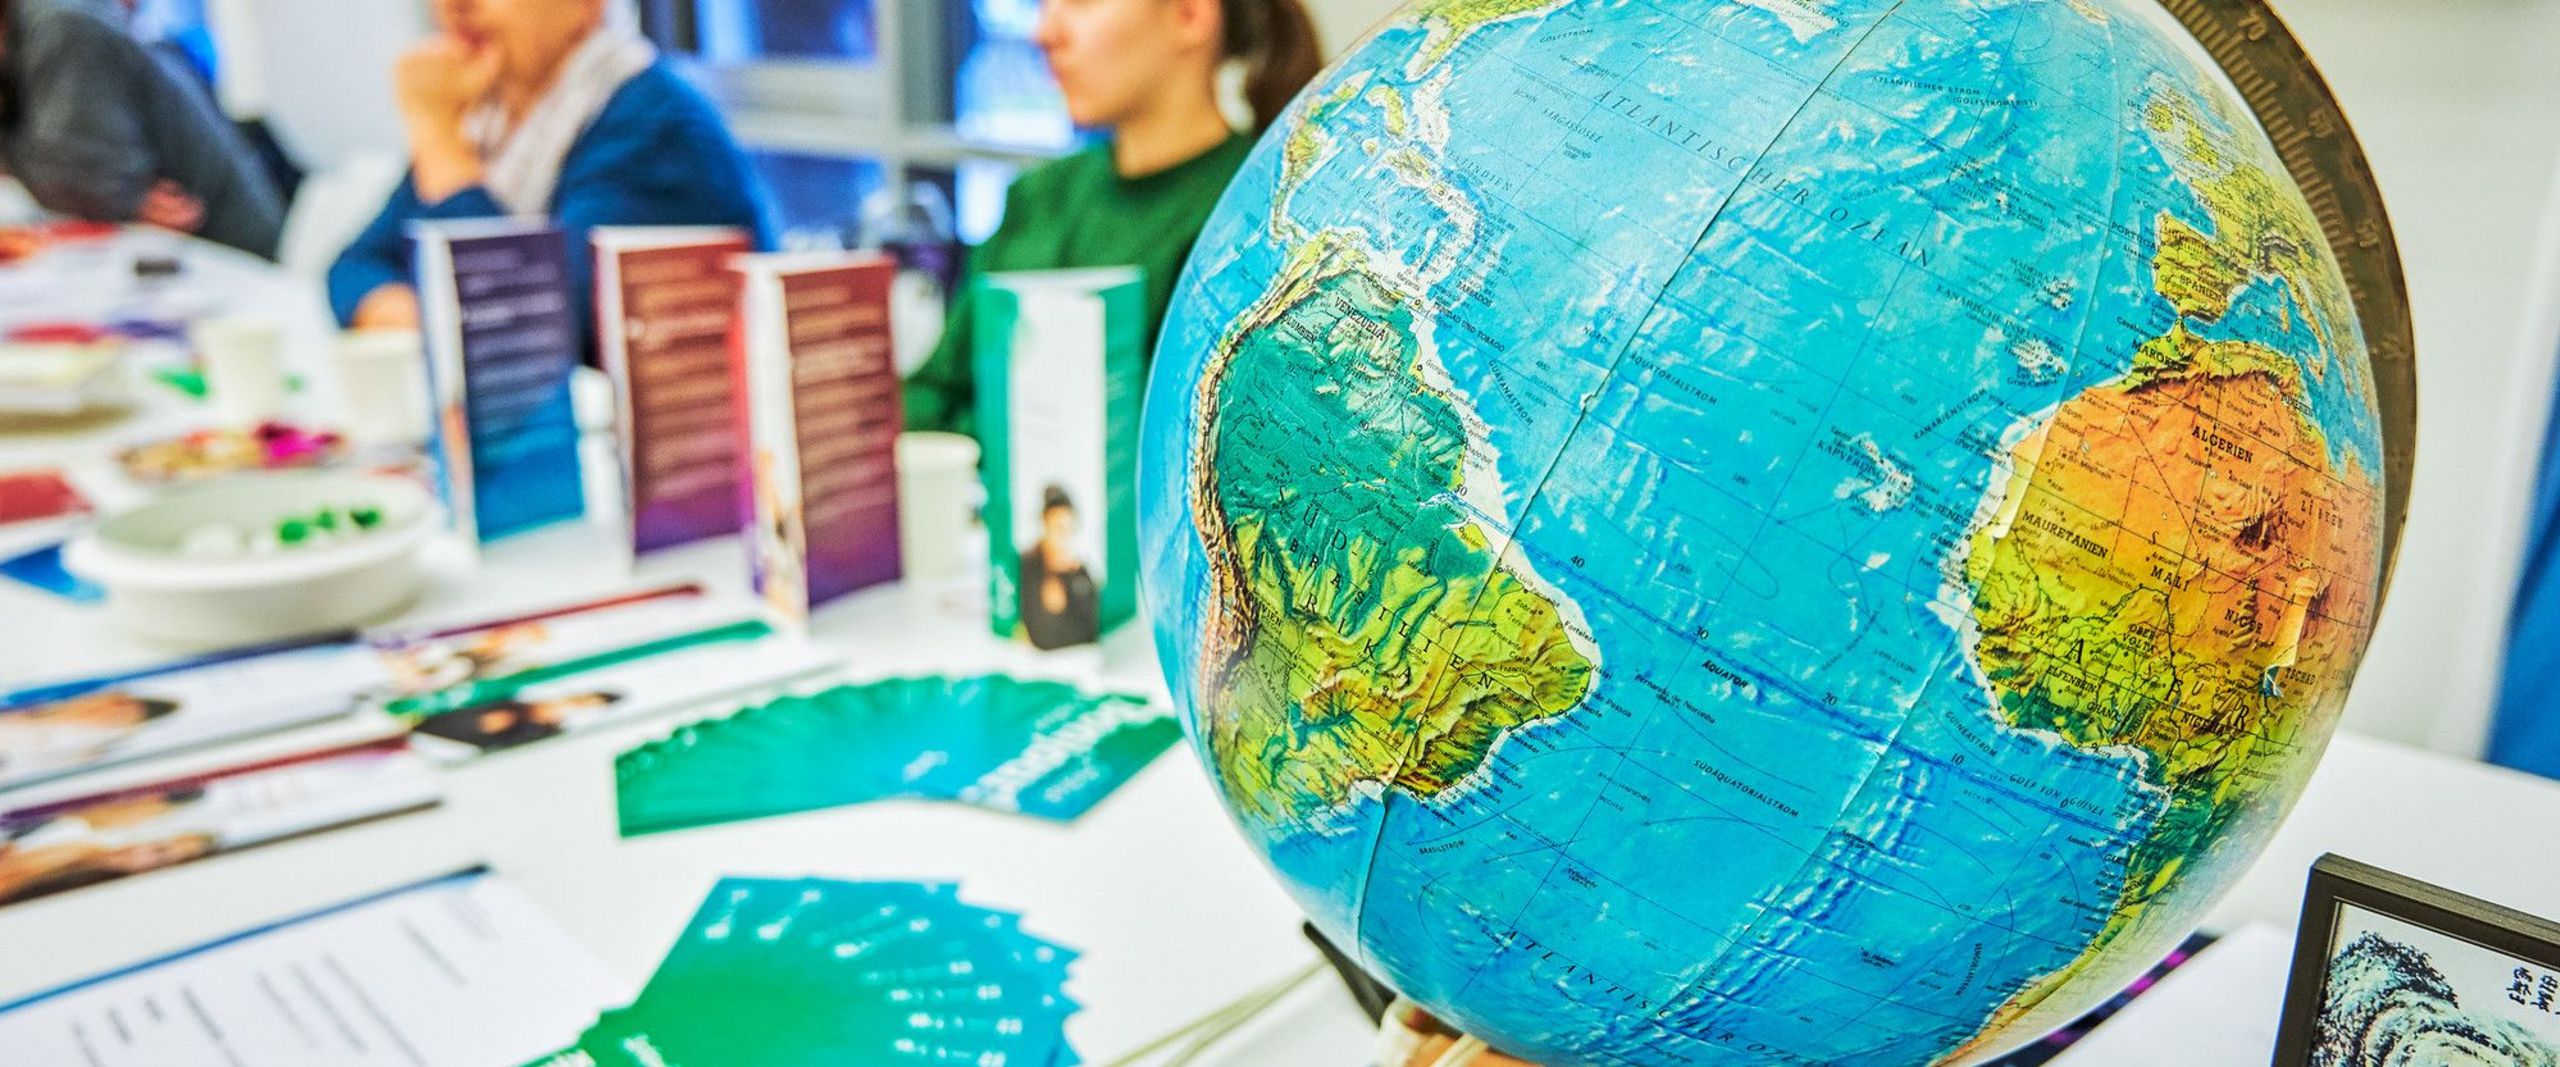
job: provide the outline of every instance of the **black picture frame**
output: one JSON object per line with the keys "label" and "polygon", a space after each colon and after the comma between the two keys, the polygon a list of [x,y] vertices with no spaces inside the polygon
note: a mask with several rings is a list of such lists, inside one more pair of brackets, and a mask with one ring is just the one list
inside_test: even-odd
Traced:
{"label": "black picture frame", "polygon": [[2309,1067],[2324,1004],[2330,963],[2340,948],[2335,943],[2342,908],[2351,907],[2421,927],[2548,970],[2560,973],[2560,922],[2556,922],[2333,854],[2324,855],[2314,862],[2309,875],[2271,1067]]}

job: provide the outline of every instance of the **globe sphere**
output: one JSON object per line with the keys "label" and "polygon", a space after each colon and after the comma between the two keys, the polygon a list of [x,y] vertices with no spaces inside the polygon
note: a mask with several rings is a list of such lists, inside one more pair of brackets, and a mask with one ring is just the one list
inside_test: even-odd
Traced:
{"label": "globe sphere", "polygon": [[2309,206],[2232,87],[2162,13],[2136,0],[1430,0],[1401,12],[1317,80],[1263,138],[1207,226],[1173,300],[1151,381],[1140,457],[1148,604],[1175,699],[1234,819],[1322,930],[1398,989],[1514,1055],[1558,1065],[1975,1063],[2027,1042],[2109,997],[2183,938],[2262,846],[2324,749],[2368,637],[2380,586],[2382,447],[2372,361],[2338,265]]}

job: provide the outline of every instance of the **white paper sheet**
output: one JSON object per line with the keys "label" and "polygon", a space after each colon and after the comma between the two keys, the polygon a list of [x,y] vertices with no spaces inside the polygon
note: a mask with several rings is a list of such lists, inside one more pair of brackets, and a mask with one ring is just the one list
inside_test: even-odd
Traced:
{"label": "white paper sheet", "polygon": [[2271,1060],[2290,968],[2293,933],[2266,924],[2251,924],[2233,931],[2175,970],[2052,1062],[2052,1067],[2162,1067],[2168,1065],[2259,1067]]}
{"label": "white paper sheet", "polygon": [[516,888],[494,876],[474,872],[442,879],[204,946],[0,1009],[0,1048],[11,1067],[494,1067],[521,1063],[572,1042],[604,1007],[621,1001],[629,991]]}

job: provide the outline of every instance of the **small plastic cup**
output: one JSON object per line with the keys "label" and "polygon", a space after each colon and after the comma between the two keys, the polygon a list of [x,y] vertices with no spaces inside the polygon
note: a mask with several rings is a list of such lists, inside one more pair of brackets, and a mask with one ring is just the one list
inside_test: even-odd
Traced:
{"label": "small plastic cup", "polygon": [[424,377],[421,337],[411,330],[355,330],[341,333],[335,347],[336,368],[342,393],[343,427],[350,442],[360,446],[419,447],[428,437],[430,408]]}
{"label": "small plastic cup", "polygon": [[209,399],[220,423],[248,429],[283,415],[287,393],[282,326],[273,319],[254,315],[207,319],[194,325],[189,336],[201,360]]}
{"label": "small plastic cup", "polygon": [[899,526],[905,579],[912,583],[939,583],[965,576],[971,571],[970,532],[983,491],[977,473],[980,450],[977,442],[963,435],[914,430],[900,435],[896,447],[899,476]]}

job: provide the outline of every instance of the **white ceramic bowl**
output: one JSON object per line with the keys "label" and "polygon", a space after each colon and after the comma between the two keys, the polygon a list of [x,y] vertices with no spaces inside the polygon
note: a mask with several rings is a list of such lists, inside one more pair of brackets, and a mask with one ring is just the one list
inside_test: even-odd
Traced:
{"label": "white ceramic bowl", "polygon": [[[166,491],[151,501],[100,523],[66,547],[64,563],[73,573],[106,588],[108,611],[130,630],[149,639],[191,647],[220,647],[331,631],[379,621],[409,604],[423,580],[418,552],[441,526],[439,508],[423,487],[398,476],[340,471],[248,473]],[[378,507],[384,521],[362,537],[268,553],[223,557],[187,556],[178,547],[188,532],[211,523],[226,523],[243,530],[270,529],[283,518],[328,507]]]}

